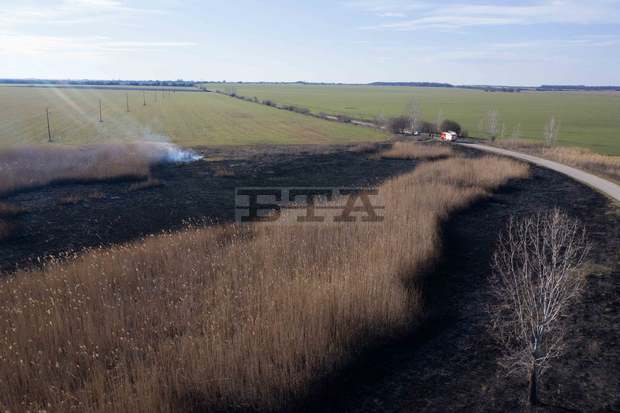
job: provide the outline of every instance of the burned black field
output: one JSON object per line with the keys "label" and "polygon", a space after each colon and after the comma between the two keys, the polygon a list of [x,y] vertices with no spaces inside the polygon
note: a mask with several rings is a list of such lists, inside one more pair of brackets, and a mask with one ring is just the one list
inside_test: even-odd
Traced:
{"label": "burned black field", "polygon": [[1,201],[21,208],[24,212],[11,220],[16,229],[10,239],[3,243],[0,252],[0,270],[6,271],[32,263],[34,258],[79,251],[86,248],[123,242],[163,231],[179,229],[190,223],[214,223],[234,220],[235,188],[242,187],[305,186],[326,187],[349,186],[372,186],[390,177],[412,169],[416,165],[410,161],[386,161],[372,155],[346,150],[356,147],[330,146],[287,146],[211,148],[199,150],[206,155],[207,159],[187,164],[167,164],[154,167],[152,171],[153,181],[159,181],[154,185],[140,185],[134,181],[102,183],[54,185],[5,197]]}
{"label": "burned black field", "polygon": [[[358,356],[355,363],[327,382],[317,384],[314,396],[302,404],[307,411],[496,411],[521,409],[527,383],[503,377],[496,366],[497,348],[485,332],[487,321],[485,310],[489,264],[498,233],[510,215],[526,215],[557,206],[585,223],[593,240],[592,267],[584,297],[568,321],[572,331],[568,353],[558,360],[542,381],[541,400],[551,409],[581,411],[620,411],[619,353],[618,340],[620,297],[618,285],[620,240],[618,211],[605,197],[559,174],[532,166],[532,179],[511,182],[495,194],[450,218],[443,226],[442,260],[425,278],[427,316],[408,336],[396,339]],[[231,221],[234,217],[234,192],[237,187],[272,186],[373,186],[388,178],[414,169],[417,161],[381,159],[374,153],[341,146],[263,146],[259,147],[217,147],[200,149],[207,159],[188,164],[158,166],[153,169],[150,183],[142,185],[127,181],[91,184],[54,185],[11,195],[0,200],[21,209],[21,213],[9,218],[14,229],[10,237],[0,242],[0,269],[3,273],[37,264],[39,258],[79,252],[83,249],[129,241],[163,231],[180,229],[189,223],[206,224]],[[467,151],[466,156],[479,156],[476,152]]]}

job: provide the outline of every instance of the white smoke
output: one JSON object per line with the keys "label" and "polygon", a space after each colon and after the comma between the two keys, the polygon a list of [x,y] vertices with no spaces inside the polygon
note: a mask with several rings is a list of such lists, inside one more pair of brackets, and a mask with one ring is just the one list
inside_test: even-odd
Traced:
{"label": "white smoke", "polygon": [[182,148],[172,143],[170,138],[168,136],[161,134],[152,132],[149,128],[143,128],[143,141],[155,148],[155,155],[157,162],[180,163],[191,163],[203,159],[204,157],[194,150]]}
{"label": "white smoke", "polygon": [[188,149],[183,149],[173,144],[169,143],[161,143],[156,145],[160,146],[162,151],[162,162],[179,163],[189,163],[197,161],[203,159],[203,156],[196,152],[192,150]]}

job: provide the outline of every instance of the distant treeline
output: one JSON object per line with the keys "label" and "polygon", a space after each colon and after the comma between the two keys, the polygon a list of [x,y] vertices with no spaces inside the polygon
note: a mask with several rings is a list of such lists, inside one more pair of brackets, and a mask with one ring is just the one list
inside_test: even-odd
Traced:
{"label": "distant treeline", "polygon": [[535,90],[540,91],[594,91],[620,91],[620,86],[596,86],[574,85],[542,85]]}
{"label": "distant treeline", "polygon": [[368,84],[372,86],[394,86],[417,87],[460,88],[478,90],[482,90],[488,92],[504,92],[513,93],[520,92],[527,89],[526,87],[499,86],[481,85],[453,85],[448,83],[426,82],[375,82]]}
{"label": "distant treeline", "polygon": [[521,87],[499,86],[487,86],[483,85],[479,86],[475,85],[463,85],[457,87],[467,89],[482,90],[488,92],[497,92],[514,93],[518,93],[524,90],[531,90],[531,88]]}
{"label": "distant treeline", "polygon": [[375,86],[397,86],[420,87],[435,87],[450,88],[454,87],[454,85],[447,83],[423,82],[373,82],[368,85]]}
{"label": "distant treeline", "polygon": [[374,82],[369,84],[372,86],[397,86],[420,87],[460,88],[467,89],[480,90],[488,92],[494,92],[517,93],[523,91],[534,90],[543,92],[546,91],[620,91],[620,86],[596,86],[574,85],[543,85],[538,87],[516,86],[473,85],[454,85],[447,83],[423,82]]}
{"label": "distant treeline", "polygon": [[190,87],[194,86],[196,82],[192,81],[178,80],[67,80],[31,79],[0,79],[0,83],[7,84],[28,84],[37,85],[41,84],[50,85],[72,85],[95,86],[162,86],[185,87]]}

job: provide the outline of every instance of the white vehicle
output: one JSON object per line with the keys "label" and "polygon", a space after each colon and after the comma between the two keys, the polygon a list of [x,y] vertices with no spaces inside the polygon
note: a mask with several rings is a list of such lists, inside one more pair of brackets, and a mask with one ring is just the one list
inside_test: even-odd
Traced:
{"label": "white vehicle", "polygon": [[456,132],[452,131],[448,131],[446,132],[441,132],[440,136],[440,140],[443,141],[449,142],[456,141],[458,137],[458,135]]}

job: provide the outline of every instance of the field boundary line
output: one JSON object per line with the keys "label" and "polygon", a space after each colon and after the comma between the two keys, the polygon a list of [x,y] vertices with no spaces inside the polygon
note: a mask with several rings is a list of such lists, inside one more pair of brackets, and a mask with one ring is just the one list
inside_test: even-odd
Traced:
{"label": "field boundary line", "polygon": [[617,202],[620,202],[620,185],[608,180],[574,167],[569,166],[561,163],[543,158],[509,150],[493,147],[481,144],[465,143],[456,143],[459,145],[497,154],[511,157],[529,162],[561,173],[577,181],[587,185],[611,198]]}

